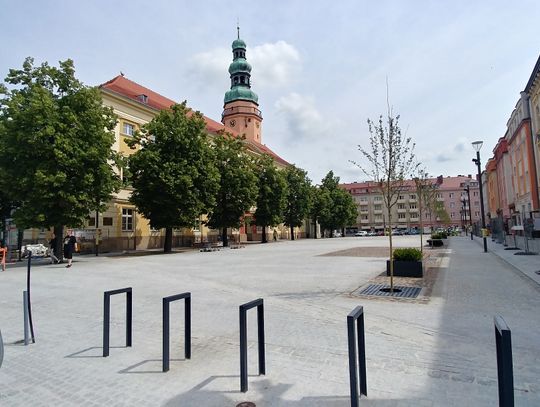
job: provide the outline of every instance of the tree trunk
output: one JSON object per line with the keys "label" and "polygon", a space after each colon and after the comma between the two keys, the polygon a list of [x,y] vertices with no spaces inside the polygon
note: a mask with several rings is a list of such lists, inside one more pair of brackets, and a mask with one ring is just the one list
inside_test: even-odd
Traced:
{"label": "tree trunk", "polygon": [[419,204],[419,209],[420,223],[419,221],[420,227],[420,241],[421,245],[420,249],[422,257],[422,261],[423,259],[423,229],[422,210],[422,202],[421,197],[420,195]]}
{"label": "tree trunk", "polygon": [[168,253],[172,252],[172,235],[173,229],[172,227],[168,227],[164,230],[166,230],[164,246],[164,253]]}
{"label": "tree trunk", "polygon": [[392,226],[391,219],[390,210],[388,211],[389,225],[389,236],[390,264],[390,293],[393,293],[394,287],[393,283],[394,271],[393,255],[392,234]]}
{"label": "tree trunk", "polygon": [[63,238],[64,240],[63,232],[64,234],[63,229],[64,229],[63,225],[55,225],[54,228],[54,234],[56,238],[56,246],[54,249],[55,254],[57,258],[61,261],[63,260]]}
{"label": "tree trunk", "polygon": [[222,230],[222,239],[223,247],[228,247],[228,240],[227,229],[225,226]]}
{"label": "tree trunk", "polygon": [[291,240],[295,240],[294,231],[294,226],[292,225],[290,226],[291,236]]}
{"label": "tree trunk", "polygon": [[262,229],[262,242],[260,243],[267,243],[266,228],[266,226],[263,226]]}

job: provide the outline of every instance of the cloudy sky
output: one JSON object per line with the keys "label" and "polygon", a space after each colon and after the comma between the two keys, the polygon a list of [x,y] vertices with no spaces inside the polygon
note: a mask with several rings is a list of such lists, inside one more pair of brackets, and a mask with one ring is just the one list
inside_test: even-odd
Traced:
{"label": "cloudy sky", "polygon": [[366,180],[366,176],[348,160],[362,161],[357,145],[368,146],[368,118],[375,119],[386,112],[386,81],[388,77],[390,101],[395,113],[400,114],[402,127],[416,143],[416,155],[432,175],[453,175],[474,173],[472,140],[484,140],[482,156],[485,163],[499,137],[504,135],[507,121],[531,73],[540,51],[538,20],[540,16],[540,1],[360,1],[260,1],[256,2],[190,1],[38,1],[0,0],[2,27],[0,31],[0,76],[5,77],[9,68],[20,67],[26,56],[54,64],[69,57],[75,61],[78,78],[88,85],[98,85],[124,71],[126,77],[177,101],[187,100],[190,106],[219,121],[223,107],[223,95],[230,85],[227,69],[232,57],[230,45],[236,36],[236,23],[239,18],[242,37],[248,45],[247,58],[252,65],[252,88],[258,95],[263,117],[263,142],[288,161],[307,170],[315,184],[331,169],[345,182]]}

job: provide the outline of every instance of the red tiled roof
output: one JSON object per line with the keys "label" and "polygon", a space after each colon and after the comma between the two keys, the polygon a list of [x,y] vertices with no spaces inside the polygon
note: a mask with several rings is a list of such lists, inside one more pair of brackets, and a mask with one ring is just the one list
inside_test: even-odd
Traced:
{"label": "red tiled roof", "polygon": [[[157,110],[168,109],[177,102],[163,96],[156,92],[124,77],[123,75],[119,75],[109,81],[99,85],[99,88],[115,93],[128,98],[142,105],[147,106]],[[214,134],[224,130],[231,133],[235,136],[238,136],[238,133],[220,123],[205,116],[203,116],[206,124],[206,128],[209,133]],[[248,141],[248,146],[253,150],[260,153],[265,153],[271,156],[278,162],[285,165],[289,165],[289,163],[275,153],[265,145]],[[147,98],[146,102],[141,101],[140,95],[145,95]]]}

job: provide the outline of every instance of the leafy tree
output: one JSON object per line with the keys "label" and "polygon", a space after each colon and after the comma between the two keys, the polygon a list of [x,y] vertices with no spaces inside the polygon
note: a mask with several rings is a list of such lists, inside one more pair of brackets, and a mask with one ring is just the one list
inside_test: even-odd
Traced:
{"label": "leafy tree", "polygon": [[342,229],[351,224],[356,223],[357,213],[357,207],[351,195],[346,191],[338,186],[340,178],[334,175],[333,171],[330,171],[321,182],[321,189],[326,195],[323,202],[327,206],[320,212],[319,221],[324,229],[330,230],[332,236],[332,231],[338,229]]}
{"label": "leafy tree", "polygon": [[257,208],[255,212],[255,224],[262,227],[262,243],[267,243],[266,227],[271,226],[275,226],[283,221],[283,214],[286,206],[287,192],[287,184],[283,175],[274,165],[272,158],[267,155],[263,155],[260,159],[258,165],[258,181],[259,189],[256,204]]}
{"label": "leafy tree", "polygon": [[435,184],[433,184],[432,180],[426,170],[426,169],[417,167],[417,172],[414,178],[416,192],[418,199],[419,218],[420,234],[420,250],[423,255],[423,233],[424,229],[423,220],[430,212],[432,206],[436,200],[436,193],[437,189]]}
{"label": "leafy tree", "polygon": [[228,246],[227,228],[239,228],[242,217],[255,203],[257,196],[257,178],[254,172],[254,165],[251,157],[247,155],[243,139],[234,137],[228,133],[222,133],[213,139],[213,148],[215,155],[215,164],[220,176],[220,182],[216,200],[216,204],[209,216],[207,224],[213,228],[222,229],[222,238],[223,246]]}
{"label": "leafy tree", "polygon": [[414,149],[415,145],[410,138],[403,135],[399,124],[399,116],[394,116],[389,107],[385,122],[381,114],[377,123],[368,119],[368,124],[370,135],[370,151],[358,146],[359,150],[367,161],[367,166],[354,162],[365,174],[376,182],[380,188],[387,213],[388,223],[390,227],[389,236],[390,282],[390,289],[393,293],[393,258],[392,235],[392,209],[397,203],[400,194],[407,190],[406,179],[411,177],[418,165],[414,161]]}
{"label": "leafy tree", "polygon": [[215,197],[219,187],[219,174],[214,164],[214,153],[207,141],[204,118],[200,112],[192,112],[184,103],[173,105],[169,110],[162,110],[133,137],[128,143],[132,149],[141,147],[128,158],[132,185],[134,189],[130,200],[149,221],[152,228],[166,228],[164,252],[172,252],[172,228],[189,228],[195,226],[196,220],[203,214],[210,212],[215,203]]}
{"label": "leafy tree", "polygon": [[285,172],[285,178],[287,182],[287,202],[284,214],[284,224],[290,227],[291,233],[291,239],[294,240],[294,227],[301,226],[303,221],[308,215],[311,204],[311,181],[307,176],[307,172],[293,165],[287,168]]}
{"label": "leafy tree", "polygon": [[19,227],[54,227],[55,234],[60,237],[57,248],[60,253],[64,226],[79,226],[92,210],[105,210],[103,203],[111,199],[111,194],[119,189],[119,180],[112,166],[118,158],[111,148],[115,139],[113,131],[116,124],[116,118],[111,109],[103,106],[99,90],[94,87],[86,87],[76,78],[73,60],[60,61],[58,68],[43,63],[35,68],[33,58],[27,58],[20,69],[11,69],[5,80],[10,86],[2,86],[0,92],[0,167],[4,176],[11,181],[6,186],[6,193],[10,201],[19,202],[13,216]]}
{"label": "leafy tree", "polygon": [[328,190],[321,188],[317,186],[311,186],[311,201],[312,203],[309,214],[315,229],[314,237],[316,240],[317,236],[316,225],[323,219],[328,218],[331,205],[330,194]]}

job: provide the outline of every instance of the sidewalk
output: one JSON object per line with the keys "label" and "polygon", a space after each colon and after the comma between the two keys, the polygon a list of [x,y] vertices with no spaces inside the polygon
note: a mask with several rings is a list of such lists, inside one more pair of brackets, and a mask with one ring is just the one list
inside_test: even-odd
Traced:
{"label": "sidewalk", "polygon": [[[500,244],[493,241],[488,236],[487,243],[488,251],[494,254],[520,271],[524,275],[540,285],[540,272],[540,260],[540,254],[536,255],[516,255],[515,253],[525,251],[523,250],[504,250],[507,248],[502,244]],[[474,240],[479,246],[479,251],[483,251],[483,239],[474,235]]]}
{"label": "sidewalk", "polygon": [[[359,247],[383,247],[387,239],[376,238],[303,240],[275,245],[254,245],[247,250],[225,250],[209,253],[191,252],[180,255],[81,258],[69,271],[61,265],[42,266],[32,276],[32,306],[37,343],[22,347],[22,291],[25,287],[25,269],[0,274],[0,326],[6,347],[4,363],[0,369],[0,405],[14,407],[31,405],[96,406],[158,405],[172,407],[233,407],[242,401],[252,401],[259,407],[350,407],[346,315],[358,305],[364,306],[368,397],[361,400],[361,406],[471,406],[480,407],[497,405],[497,373],[493,315],[501,315],[512,330],[515,396],[516,406],[539,406],[540,398],[540,327],[537,323],[540,306],[540,286],[491,252],[483,254],[480,244],[464,237],[448,238],[448,259],[435,272],[439,274],[429,302],[391,301],[355,297],[352,292],[384,271],[385,258],[333,256],[327,254]],[[256,312],[248,314],[249,392],[240,393],[238,305],[257,298],[264,298],[267,376],[257,376]],[[183,359],[182,303],[177,305],[171,317],[171,370],[161,373],[162,327],[162,297],[186,291],[192,292],[192,360]],[[133,348],[125,348],[125,299],[118,296],[112,300],[110,357],[102,358],[103,291],[133,286]],[[418,237],[398,236],[395,243],[403,247],[418,247]]]}

